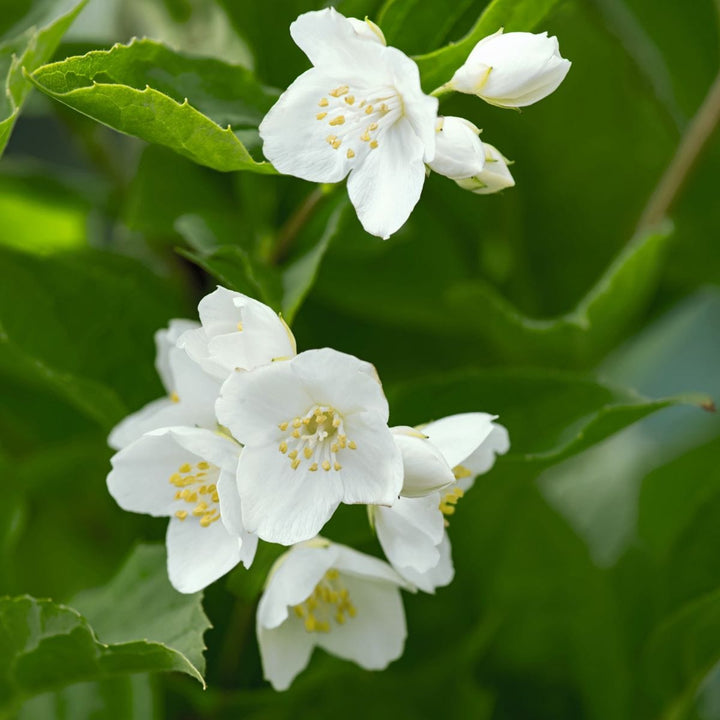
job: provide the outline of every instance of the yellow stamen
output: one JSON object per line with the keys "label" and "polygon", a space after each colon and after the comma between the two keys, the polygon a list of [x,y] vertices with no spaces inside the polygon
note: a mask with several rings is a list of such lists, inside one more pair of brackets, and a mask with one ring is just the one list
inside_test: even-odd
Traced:
{"label": "yellow stamen", "polygon": [[316,118],[317,120],[321,120],[325,118],[327,116],[327,112],[321,112],[316,114]]}
{"label": "yellow stamen", "polygon": [[372,149],[376,149],[378,146],[378,142],[375,140],[374,140],[370,142],[370,148]]}
{"label": "yellow stamen", "polygon": [[329,125],[334,126],[336,126],[341,125],[345,123],[345,118],[342,114],[329,121]]}
{"label": "yellow stamen", "polygon": [[326,107],[328,106],[328,102],[327,98],[323,98],[319,101],[318,105],[321,107]]}
{"label": "yellow stamen", "polygon": [[349,89],[349,85],[343,85],[334,89],[329,92],[330,95],[337,98],[348,93]]}
{"label": "yellow stamen", "polygon": [[186,519],[189,513],[185,510],[179,510],[175,512],[175,516],[181,521]]}
{"label": "yellow stamen", "polygon": [[346,155],[348,159],[351,159],[355,157],[355,153],[352,149],[348,149]]}
{"label": "yellow stamen", "polygon": [[331,466],[329,461],[327,460],[326,460],[322,462],[322,466],[325,471],[329,471]]}

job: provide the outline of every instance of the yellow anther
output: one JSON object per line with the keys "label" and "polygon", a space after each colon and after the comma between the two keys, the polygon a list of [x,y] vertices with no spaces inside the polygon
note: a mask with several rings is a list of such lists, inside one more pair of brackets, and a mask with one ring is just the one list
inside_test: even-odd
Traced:
{"label": "yellow anther", "polygon": [[333,427],[337,428],[340,426],[341,422],[341,421],[339,417],[334,417],[333,421],[332,423]]}
{"label": "yellow anther", "polygon": [[337,139],[333,141],[332,145],[333,149],[337,150],[341,145],[342,143],[343,142],[339,139]]}
{"label": "yellow anther", "polygon": [[454,477],[459,480],[464,478],[471,477],[473,474],[469,469],[461,465],[459,465],[455,467],[454,466],[453,471]]}
{"label": "yellow anther", "polygon": [[325,141],[332,145],[337,139],[337,136],[335,135],[328,135]]}
{"label": "yellow anther", "polygon": [[182,479],[180,475],[176,473],[172,475],[171,475],[169,479],[169,482],[174,485],[178,486],[182,483]]}
{"label": "yellow anther", "polygon": [[329,125],[334,126],[336,126],[341,125],[345,123],[345,117],[342,115],[340,115],[329,121]]}
{"label": "yellow anther", "polygon": [[339,577],[339,573],[337,569],[333,568],[330,568],[326,573],[326,577],[330,580],[334,580],[338,578]]}
{"label": "yellow anther", "polygon": [[301,461],[300,460],[298,457],[291,462],[291,468],[295,470],[299,466]]}
{"label": "yellow anther", "polygon": [[331,446],[331,451],[332,453],[336,453],[339,451],[340,447],[338,443],[333,443]]}
{"label": "yellow anther", "polygon": [[186,463],[179,467],[179,472],[182,473],[188,473],[190,472],[192,468],[190,464]]}
{"label": "yellow anther", "polygon": [[282,422],[284,423],[280,423],[278,426],[281,431],[286,431],[289,425],[289,423],[287,422]]}
{"label": "yellow anther", "polygon": [[313,472],[318,470],[318,465],[315,461],[313,464],[309,466],[308,470]]}
{"label": "yellow anther", "polygon": [[211,524],[219,519],[220,517],[219,515],[215,515],[205,514],[200,520],[200,525],[203,527],[207,527]]}
{"label": "yellow anther", "polygon": [[355,101],[355,97],[352,95],[347,95],[344,99],[347,104],[349,105],[353,105]]}
{"label": "yellow anther", "polygon": [[170,392],[170,398],[173,403],[178,403],[180,400],[179,395],[174,390],[171,394]]}
{"label": "yellow anther", "polygon": [[296,459],[298,454],[297,450],[294,450],[289,453],[288,452],[288,457],[292,460]]}
{"label": "yellow anther", "polygon": [[300,431],[297,429],[296,429],[291,433],[292,437],[297,439],[300,438]]}
{"label": "yellow anther", "polygon": [[175,494],[175,499],[178,500],[182,499],[182,491],[178,490]]}
{"label": "yellow anther", "polygon": [[316,620],[313,614],[309,613],[305,619],[304,624],[306,631],[310,632],[314,632],[316,629]]}
{"label": "yellow anther", "polygon": [[306,459],[310,459],[313,453],[312,449],[308,446],[306,446],[303,451],[304,456]]}
{"label": "yellow anther", "polygon": [[196,467],[200,470],[207,470],[210,468],[210,464],[206,461],[202,461],[198,463]]}
{"label": "yellow anther", "polygon": [[219,501],[219,495],[217,491],[216,491],[212,493],[211,498],[213,502],[218,503]]}
{"label": "yellow anther", "polygon": [[312,418],[308,417],[304,417],[306,418],[303,418],[302,423],[307,426],[311,421]]}
{"label": "yellow anther", "polygon": [[305,609],[303,605],[295,605],[293,609],[296,616],[301,618],[305,616]]}
{"label": "yellow anther", "polygon": [[217,486],[214,484],[212,484],[208,486],[208,493],[215,493],[217,490]]}
{"label": "yellow anther", "polygon": [[357,611],[355,607],[355,606],[350,603],[347,603],[346,610],[347,614],[352,618],[353,618],[357,615]]}
{"label": "yellow anther", "polygon": [[286,441],[282,441],[279,446],[279,451],[283,454],[287,452],[287,447],[288,449],[287,443]]}
{"label": "yellow anther", "polygon": [[317,120],[321,120],[325,118],[327,116],[327,112],[321,112],[316,114],[316,118]]}
{"label": "yellow anther", "polygon": [[204,485],[198,489],[199,494],[203,495],[208,494],[208,486]]}
{"label": "yellow anther", "polygon": [[342,625],[345,623],[345,619],[344,615],[342,611],[338,611],[335,616],[335,619],[338,624]]}
{"label": "yellow anther", "polygon": [[348,93],[349,89],[349,85],[342,85],[330,91],[329,94],[334,97],[340,97]]}
{"label": "yellow anther", "polygon": [[368,127],[368,131],[372,131],[377,130],[378,126],[378,123],[376,122],[372,122]]}
{"label": "yellow anther", "polygon": [[354,441],[350,441],[348,444],[349,449],[353,450],[357,449],[357,445]]}
{"label": "yellow anther", "polygon": [[355,157],[355,153],[352,149],[348,149],[346,154],[346,158],[351,159]]}
{"label": "yellow anther", "polygon": [[339,471],[342,469],[342,465],[340,463],[336,462],[335,462],[333,466],[335,471]]}
{"label": "yellow anther", "polygon": [[189,513],[185,510],[179,510],[175,512],[175,516],[181,521],[186,519]]}
{"label": "yellow anther", "polygon": [[323,470],[328,471],[330,470],[331,466],[330,462],[327,460],[326,460],[322,462],[322,464]]}
{"label": "yellow anther", "polygon": [[372,149],[376,149],[378,146],[378,142],[375,140],[374,140],[370,142],[370,148]]}
{"label": "yellow anther", "polygon": [[383,115],[388,113],[389,111],[389,109],[386,103],[382,103],[380,107],[380,111]]}
{"label": "yellow anther", "polygon": [[237,330],[241,332],[243,331],[243,323],[239,321],[236,325]]}
{"label": "yellow anther", "polygon": [[326,107],[328,106],[328,102],[327,98],[323,98],[319,101],[318,105],[321,107]]}
{"label": "yellow anther", "polygon": [[198,516],[203,515],[207,511],[208,507],[207,503],[201,502],[193,509],[192,513],[194,516]]}
{"label": "yellow anther", "polygon": [[369,135],[366,130],[360,137],[360,140],[364,142],[369,142],[371,139]]}
{"label": "yellow anther", "polygon": [[327,416],[324,414],[316,414],[316,419],[318,424],[322,424],[323,423],[327,420]]}
{"label": "yellow anther", "polygon": [[373,113],[373,106],[371,105],[367,105],[367,106],[365,109],[365,113],[369,115]]}
{"label": "yellow anther", "polygon": [[330,632],[330,625],[328,621],[317,622],[317,629],[318,631],[327,633]]}
{"label": "yellow anther", "polygon": [[294,428],[298,428],[301,427],[302,423],[302,420],[299,418],[295,418],[292,423]]}

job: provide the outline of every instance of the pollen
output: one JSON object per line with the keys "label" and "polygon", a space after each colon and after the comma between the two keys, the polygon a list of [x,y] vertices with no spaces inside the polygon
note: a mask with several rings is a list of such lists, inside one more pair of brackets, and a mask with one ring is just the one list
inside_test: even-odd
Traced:
{"label": "pollen", "polygon": [[328,135],[325,141],[332,145],[337,139],[337,136],[335,135]]}
{"label": "pollen", "polygon": [[372,105],[367,105],[364,112],[368,115],[372,114],[374,109]]}
{"label": "pollen", "polygon": [[331,466],[330,462],[327,460],[326,460],[322,462],[322,464],[323,470],[328,471],[330,470]]}
{"label": "pollen", "polygon": [[319,101],[318,106],[321,107],[326,107],[328,106],[328,102],[327,98],[323,98]]}
{"label": "pollen", "polygon": [[456,505],[459,499],[463,497],[464,493],[462,489],[456,486],[442,497],[439,507],[440,511],[446,516],[453,515],[456,510]]}
{"label": "pollen", "polygon": [[349,592],[345,587],[337,570],[331,569],[326,572],[309,597],[303,602],[292,607],[294,614],[303,625],[307,633],[319,632],[326,633],[331,632],[334,623],[338,626],[342,626],[350,619],[356,617],[357,610],[350,598]]}
{"label": "pollen", "polygon": [[189,513],[185,510],[179,510],[175,512],[175,517],[177,517],[181,521],[186,519]]}
{"label": "pollen", "polygon": [[342,469],[342,465],[340,463],[336,462],[333,465],[335,471],[339,471]]}
{"label": "pollen", "polygon": [[325,118],[327,116],[327,112],[320,112],[316,114],[316,118],[317,120],[321,120]]}
{"label": "pollen", "polygon": [[378,147],[378,143],[376,140],[372,140],[369,145],[371,149],[375,149]]}
{"label": "pollen", "polygon": [[368,142],[372,139],[366,130],[360,137],[360,140],[364,142]]}
{"label": "pollen", "polygon": [[352,149],[348,149],[346,154],[346,158],[351,159],[355,157],[355,153]]}
{"label": "pollen", "polygon": [[173,403],[177,403],[181,400],[177,392],[173,391],[170,395],[170,399]]}
{"label": "pollen", "polygon": [[172,474],[169,479],[170,484],[179,488],[174,494],[174,500],[186,503],[193,506],[191,510],[180,508],[174,512],[174,516],[183,522],[190,517],[197,518],[201,527],[208,527],[220,518],[219,503],[219,496],[216,483],[214,481],[219,475],[219,469],[203,459],[193,467],[190,463],[185,463],[179,467],[177,472]]}
{"label": "pollen", "polygon": [[348,448],[352,450],[358,449],[357,448],[357,444],[353,441],[351,440],[348,444]]}
{"label": "pollen", "polygon": [[186,464],[181,465],[179,469],[179,473],[184,473],[182,474],[188,473],[192,470],[192,466],[188,463],[184,463]]}
{"label": "pollen", "polygon": [[334,126],[336,126],[341,125],[345,123],[345,118],[343,115],[339,115],[330,121],[329,120],[329,125]]}
{"label": "pollen", "polygon": [[278,425],[278,426],[281,431],[286,431],[288,427],[289,423],[287,422],[283,422]]}
{"label": "pollen", "polygon": [[347,104],[349,105],[353,105],[355,101],[355,97],[352,95],[347,95],[344,99]]}
{"label": "pollen", "polygon": [[286,441],[282,441],[279,446],[279,451],[283,454],[287,452],[288,446]]}
{"label": "pollen", "polygon": [[237,331],[242,332],[243,330],[243,323],[239,321],[236,325]]}
{"label": "pollen", "polygon": [[343,142],[339,139],[336,139],[332,144],[333,149],[337,149],[341,146],[341,142]]}
{"label": "pollen", "polygon": [[376,122],[372,122],[368,127],[368,131],[372,131],[377,130],[378,126],[378,123]]}
{"label": "pollen", "polygon": [[343,96],[349,92],[349,85],[343,85],[334,89],[329,92],[330,95],[337,98]]}
{"label": "pollen", "polygon": [[472,477],[473,473],[468,468],[461,465],[459,465],[453,468],[453,473],[456,480]]}
{"label": "pollen", "polygon": [[202,462],[197,463],[197,468],[201,470],[206,470],[210,468],[210,464],[209,463],[205,461],[200,461]]}

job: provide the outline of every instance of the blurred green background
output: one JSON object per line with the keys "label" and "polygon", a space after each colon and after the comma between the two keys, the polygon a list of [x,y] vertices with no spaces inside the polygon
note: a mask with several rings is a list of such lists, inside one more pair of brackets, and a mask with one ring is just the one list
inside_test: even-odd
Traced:
{"label": "blurred green background", "polygon": [[[386,242],[364,234],[340,187],[322,196],[298,233],[293,223],[315,189],[301,180],[244,172],[217,172],[163,148],[114,131],[31,88],[12,65],[19,32],[48,25],[78,3],[0,1],[0,69],[12,91],[0,105],[0,142],[10,134],[6,118],[20,114],[0,163],[0,464],[4,479],[0,505],[0,595],[29,595],[75,606],[90,618],[99,592],[123,605],[123,592],[104,590],[138,542],[162,542],[165,522],[121,512],[105,489],[110,454],[104,440],[113,423],[163,392],[153,367],[153,332],[173,317],[194,317],[198,299],[220,281],[293,314],[299,350],[330,345],[375,363],[390,400],[392,424],[418,423],[453,412],[480,410],[497,413],[510,432],[513,449],[462,501],[450,527],[457,579],[434,596],[405,596],[409,635],[404,657],[382,673],[369,673],[319,652],[288,693],[276,694],[263,682],[254,632],[254,606],[273,552],[261,552],[252,571],[237,570],[205,591],[207,687],[182,674],[121,674],[39,694],[18,712],[21,720],[113,718],[330,718],[450,717],[495,720],[720,720],[720,420],[706,409],[720,390],[720,138],[711,136],[665,222],[636,234],[641,214],[719,72],[720,7],[712,0],[573,0],[495,1],[508,29],[549,30],[574,66],[556,94],[521,112],[500,110],[468,96],[444,98],[440,112],[468,117],[511,160],[517,187],[497,196],[475,197],[441,176],[429,176],[421,201],[405,227]],[[287,32],[297,14],[323,5],[305,0],[91,0],[57,45],[54,60],[146,36],[186,54],[189,64],[148,70],[147,82],[236,130],[258,160],[257,123],[278,93],[309,65]],[[338,0],[340,12],[379,21],[389,43],[418,56],[462,37],[482,13],[485,1],[459,0],[453,6],[409,0]],[[342,508],[325,531],[329,537],[378,554],[362,508]],[[259,80],[252,102],[212,83],[242,71]],[[121,632],[95,630],[104,643],[143,638],[130,625]],[[0,696],[13,690],[1,680],[15,660],[0,646]],[[33,41],[48,52],[29,71],[51,59],[54,36]],[[63,685],[61,678],[38,684],[38,691]],[[295,266],[300,290],[282,272]],[[78,592],[101,588],[90,600]]]}

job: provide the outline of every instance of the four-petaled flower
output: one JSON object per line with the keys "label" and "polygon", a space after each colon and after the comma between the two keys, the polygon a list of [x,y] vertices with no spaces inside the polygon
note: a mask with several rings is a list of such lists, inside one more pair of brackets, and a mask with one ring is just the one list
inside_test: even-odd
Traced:
{"label": "four-petaled flower", "polygon": [[318,646],[339,657],[350,660],[369,670],[383,669],[402,654],[406,635],[406,626],[400,587],[411,589],[386,562],[319,538],[293,547],[279,559],[271,572],[258,607],[256,622],[258,640],[265,678],[278,690],[285,690],[308,663],[314,647]]}
{"label": "four-petaled flower", "polygon": [[236,373],[225,382],[217,406],[217,418],[244,447],[238,466],[238,488],[241,498],[244,527],[266,541],[288,545],[313,538],[329,519],[340,503],[391,505],[399,495],[403,480],[402,458],[387,425],[389,408],[373,366],[349,355],[325,348],[303,352],[292,359],[261,367],[249,373]]}
{"label": "four-petaled flower", "polygon": [[425,177],[425,164],[433,160],[435,149],[435,126],[438,100],[422,93],[417,65],[398,49],[384,45],[383,38],[368,25],[368,31],[358,32],[359,26],[332,9],[304,13],[289,27],[292,37],[314,66],[297,78],[264,118],[259,128],[265,155],[280,172],[316,182],[335,183],[349,175],[347,186],[350,199],[365,230],[386,239],[404,224],[420,196]]}
{"label": "four-petaled flower", "polygon": [[240,562],[249,567],[255,555],[257,539],[242,528],[240,501],[236,488],[235,475],[241,448],[236,442],[220,434],[199,428],[176,427],[157,430],[146,434],[124,448],[112,458],[112,470],[107,479],[108,489],[119,505],[125,510],[170,518],[166,537],[169,579],[179,592],[190,593],[198,591],[223,575]]}

